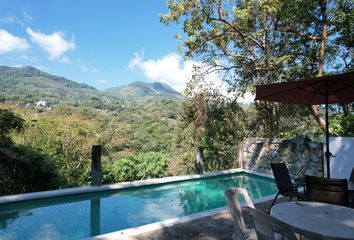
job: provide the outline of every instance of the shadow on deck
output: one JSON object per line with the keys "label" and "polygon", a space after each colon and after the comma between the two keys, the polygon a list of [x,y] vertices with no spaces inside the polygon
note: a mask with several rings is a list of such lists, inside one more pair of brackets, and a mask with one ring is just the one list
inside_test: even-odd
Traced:
{"label": "shadow on deck", "polygon": [[[177,224],[173,226],[132,236],[125,240],[192,240],[232,240],[233,228],[233,222],[231,216],[228,212],[226,213],[222,213],[207,217],[183,223]],[[267,202],[255,204],[256,208],[265,212],[267,212],[271,204],[271,201],[267,201]],[[244,212],[244,216],[247,227],[252,228],[252,224],[251,218],[248,213]],[[288,198],[278,198],[277,203],[283,202],[288,200]]]}

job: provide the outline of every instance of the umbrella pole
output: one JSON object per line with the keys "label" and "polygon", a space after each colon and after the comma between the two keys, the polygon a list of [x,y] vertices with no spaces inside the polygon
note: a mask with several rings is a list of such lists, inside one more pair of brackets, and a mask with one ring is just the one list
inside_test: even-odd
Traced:
{"label": "umbrella pole", "polygon": [[328,80],[326,80],[325,83],[325,109],[326,127],[326,150],[325,155],[326,159],[327,171],[327,178],[330,178],[330,158],[332,154],[330,153],[329,146],[329,125],[328,108],[328,99],[329,95],[328,90]]}

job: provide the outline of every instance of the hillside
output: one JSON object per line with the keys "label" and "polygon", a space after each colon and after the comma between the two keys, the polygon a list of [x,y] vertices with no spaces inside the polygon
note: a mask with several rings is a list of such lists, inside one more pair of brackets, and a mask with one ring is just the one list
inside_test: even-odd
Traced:
{"label": "hillside", "polygon": [[0,81],[1,97],[7,100],[29,102],[35,102],[41,100],[45,100],[53,103],[57,103],[63,101],[70,102],[85,99],[97,98],[100,94],[96,89],[88,85],[69,80],[65,78],[48,74],[30,66],[24,67],[14,67],[0,66]]}
{"label": "hillside", "polygon": [[125,86],[116,87],[104,90],[103,93],[108,96],[120,98],[136,99],[150,97],[159,97],[177,99],[181,99],[183,96],[168,85],[163,83],[157,82],[152,83],[140,81],[137,81]]}
{"label": "hillside", "polygon": [[179,93],[166,84],[156,82],[150,83],[138,81],[126,86],[116,87],[101,91],[99,91],[89,85],[80,83],[61,77],[52,75],[30,66],[24,67],[16,67],[0,66],[0,101],[12,101],[26,103],[34,103],[40,100],[44,100],[54,104],[65,102],[77,106],[88,106],[98,108],[116,109],[117,105],[117,100],[138,100],[155,97],[173,99],[181,99],[182,97]]}

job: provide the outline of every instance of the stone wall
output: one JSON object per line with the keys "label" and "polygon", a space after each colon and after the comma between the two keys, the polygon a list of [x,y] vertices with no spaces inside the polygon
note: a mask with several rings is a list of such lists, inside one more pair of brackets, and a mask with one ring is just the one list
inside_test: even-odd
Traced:
{"label": "stone wall", "polygon": [[299,176],[310,175],[323,176],[323,146],[322,142],[311,141],[308,137],[297,137],[292,139],[278,138],[280,139],[258,138],[248,138],[240,145],[239,156],[240,167],[246,169],[253,170],[264,173],[272,173],[269,163],[272,162],[285,162],[292,177]]}

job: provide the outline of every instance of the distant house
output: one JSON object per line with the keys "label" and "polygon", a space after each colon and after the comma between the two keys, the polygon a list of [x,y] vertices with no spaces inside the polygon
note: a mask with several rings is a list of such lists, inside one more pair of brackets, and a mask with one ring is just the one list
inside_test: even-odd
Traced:
{"label": "distant house", "polygon": [[36,104],[35,108],[37,109],[46,110],[51,110],[53,108],[51,104],[50,103],[43,100],[39,100],[41,101],[37,101]]}

